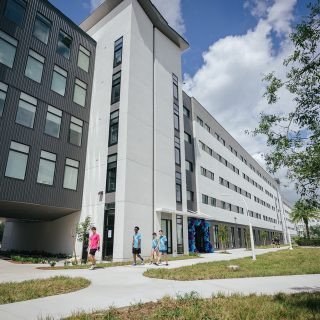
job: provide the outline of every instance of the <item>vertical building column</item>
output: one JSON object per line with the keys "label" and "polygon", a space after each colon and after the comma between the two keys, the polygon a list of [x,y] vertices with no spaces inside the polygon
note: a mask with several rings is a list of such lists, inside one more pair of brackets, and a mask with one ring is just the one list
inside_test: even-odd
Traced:
{"label": "vertical building column", "polygon": [[173,213],[172,216],[172,253],[173,257],[177,256],[177,222],[176,214]]}
{"label": "vertical building column", "polygon": [[183,216],[183,236],[184,250],[184,254],[187,255],[189,254],[189,249],[188,232],[188,218],[187,216]]}

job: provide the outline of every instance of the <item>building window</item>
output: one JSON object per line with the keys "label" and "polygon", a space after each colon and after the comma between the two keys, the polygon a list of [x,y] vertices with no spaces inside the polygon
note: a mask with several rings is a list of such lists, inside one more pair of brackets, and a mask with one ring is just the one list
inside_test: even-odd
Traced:
{"label": "building window", "polygon": [[8,91],[8,85],[4,84],[5,83],[0,82],[0,117],[2,117],[3,112],[5,104],[7,89]]}
{"label": "building window", "polygon": [[181,174],[180,172],[176,172],[176,201],[179,203],[183,202],[182,201],[182,196],[181,179]]}
{"label": "building window", "polygon": [[197,117],[197,121],[203,128],[203,120],[199,117]]}
{"label": "building window", "polygon": [[81,146],[82,136],[83,125],[83,121],[72,116],[71,116],[69,132],[69,142],[72,144],[79,146]]}
{"label": "building window", "polygon": [[226,202],[222,201],[221,202],[221,207],[222,209],[226,209]]}
{"label": "building window", "polygon": [[200,170],[201,168],[201,174],[204,176],[208,175],[207,174],[207,170],[205,168],[201,167]]}
{"label": "building window", "polygon": [[16,49],[18,42],[17,40],[5,33],[0,30],[0,62],[10,68],[14,67],[13,66],[15,56],[16,52]]}
{"label": "building window", "polygon": [[78,173],[79,167],[79,161],[74,160],[67,158],[66,157],[65,167],[64,178],[63,187],[67,189],[76,190],[77,188]]}
{"label": "building window", "polygon": [[121,72],[118,72],[112,76],[112,87],[111,100],[111,104],[118,102],[120,99],[120,88],[121,76]]}
{"label": "building window", "polygon": [[119,110],[115,111],[110,114],[109,135],[109,147],[118,143],[118,136],[119,118]]}
{"label": "building window", "polygon": [[206,149],[206,145],[202,142],[200,141],[201,148],[204,152]]}
{"label": "building window", "polygon": [[75,81],[74,92],[73,101],[83,107],[85,107],[86,98],[87,88],[87,84],[76,78]]}
{"label": "building window", "polygon": [[45,58],[34,51],[29,49],[29,53],[25,72],[25,76],[39,83],[41,83],[42,76],[44,63],[45,62]]}
{"label": "building window", "polygon": [[240,208],[241,207],[237,206],[236,205],[237,213],[240,213]]}
{"label": "building window", "polygon": [[210,156],[214,155],[213,154],[213,150],[209,147],[207,147],[207,151]]}
{"label": "building window", "polygon": [[190,112],[184,105],[183,107],[183,113],[186,117],[190,119]]}
{"label": "building window", "polygon": [[184,140],[189,143],[191,143],[192,142],[191,137],[191,135],[185,132],[184,133]]}
{"label": "building window", "polygon": [[219,177],[219,183],[222,185],[224,185],[224,179],[221,177]]}
{"label": "building window", "polygon": [[62,111],[53,107],[49,105],[48,108],[46,117],[45,130],[44,130],[46,134],[47,134],[54,137],[59,138],[61,122],[62,115]]}
{"label": "building window", "polygon": [[54,175],[55,172],[56,154],[50,153],[43,150],[41,150],[40,160],[39,165],[37,181],[39,183],[49,185],[53,185]]}
{"label": "building window", "polygon": [[69,59],[70,55],[70,51],[72,42],[72,38],[67,34],[64,31],[60,30],[58,38],[57,53],[68,59]]}
{"label": "building window", "polygon": [[10,148],[5,174],[6,177],[16,178],[17,179],[24,180],[28,158],[29,150],[29,146],[25,145],[12,141],[11,140]]}
{"label": "building window", "polygon": [[194,201],[194,192],[192,191],[187,191],[187,200],[190,201]]}
{"label": "building window", "polygon": [[210,200],[210,205],[216,207],[216,199],[211,197]]}
{"label": "building window", "polygon": [[179,112],[176,110],[174,110],[174,129],[179,130]]}
{"label": "building window", "polygon": [[221,138],[221,142],[225,147],[225,140]]}
{"label": "building window", "polygon": [[180,138],[176,137],[174,138],[175,142],[175,163],[178,165],[182,164],[181,163],[180,148]]}
{"label": "building window", "polygon": [[208,198],[210,198],[206,195],[202,194],[202,203],[204,204],[208,204]]}
{"label": "building window", "polygon": [[210,133],[211,129],[206,123],[205,125],[205,129]]}
{"label": "building window", "polygon": [[51,21],[50,21],[40,13],[37,13],[34,26],[33,35],[34,36],[39,40],[45,44],[47,44],[51,27]]}
{"label": "building window", "polygon": [[185,162],[186,170],[192,172],[193,172],[193,163],[189,161],[186,160]]}
{"label": "building window", "polygon": [[26,1],[22,0],[7,0],[6,8],[5,9],[4,16],[8,19],[20,26],[22,26],[26,9]]}
{"label": "building window", "polygon": [[228,210],[231,211],[232,211],[232,206],[229,202],[228,204]]}
{"label": "building window", "polygon": [[63,69],[56,65],[55,64],[54,68],[51,86],[51,90],[52,90],[59,94],[63,96],[65,95],[66,84],[67,78],[67,71]]}
{"label": "building window", "polygon": [[89,68],[90,58],[91,55],[89,50],[80,45],[79,48],[78,56],[78,60],[77,63],[80,68],[86,72],[88,72]]}
{"label": "building window", "polygon": [[30,128],[33,128],[36,110],[37,103],[37,99],[34,98],[26,94],[21,92],[18,107],[16,118],[16,123],[17,123]]}
{"label": "building window", "polygon": [[122,63],[122,55],[123,41],[123,37],[122,37],[115,41],[114,46],[114,60],[113,67],[116,67]]}
{"label": "building window", "polygon": [[214,173],[210,171],[209,172],[209,178],[212,180],[214,180]]}
{"label": "building window", "polygon": [[107,193],[116,191],[116,182],[117,164],[117,154],[113,154],[113,155],[108,156],[107,173],[106,191]]}
{"label": "building window", "polygon": [[220,140],[220,136],[216,133],[215,134],[215,138],[218,140]]}

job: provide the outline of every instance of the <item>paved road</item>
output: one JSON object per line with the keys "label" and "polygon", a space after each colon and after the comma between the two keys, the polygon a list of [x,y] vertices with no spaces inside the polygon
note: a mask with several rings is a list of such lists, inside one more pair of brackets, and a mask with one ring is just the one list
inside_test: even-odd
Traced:
{"label": "paved road", "polygon": [[[209,297],[213,294],[220,293],[228,294],[235,293],[241,293],[245,294],[256,293],[273,294],[279,292],[292,292],[320,290],[320,275],[305,275],[249,278],[193,281],[175,281],[145,278],[142,274],[149,266],[140,266],[134,267],[128,266],[94,270],[73,270],[45,271],[36,269],[34,265],[14,265],[0,259],[0,282],[9,281],[19,281],[37,278],[46,278],[55,275],[81,276],[89,279],[93,282],[88,288],[72,293],[4,305],[0,305],[0,319],[7,320],[35,320],[49,316],[56,319],[69,315],[73,312],[103,309],[113,306],[119,307],[131,305],[132,303],[154,301],[166,295],[174,296],[196,290],[202,297]],[[251,255],[246,250],[231,250],[231,255],[215,254],[206,255],[201,259],[175,261],[170,263],[170,268],[204,262],[223,260],[228,260]],[[261,254],[280,249],[259,249],[256,254]]]}

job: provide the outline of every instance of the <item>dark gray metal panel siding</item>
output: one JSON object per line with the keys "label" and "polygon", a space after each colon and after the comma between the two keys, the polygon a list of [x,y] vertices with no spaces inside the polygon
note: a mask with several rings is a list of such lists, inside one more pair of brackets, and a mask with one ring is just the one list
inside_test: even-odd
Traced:
{"label": "dark gray metal panel siding", "polygon": [[[0,29],[18,40],[18,44],[14,64],[12,69],[0,64],[0,81],[9,85],[3,116],[0,119],[0,200],[31,203],[55,207],[81,209],[87,139],[91,98],[95,51],[95,41],[85,34],[68,19],[45,0],[28,0],[26,15],[22,27],[17,26],[3,17],[6,1],[0,0]],[[9,148],[11,140],[19,142],[30,146],[30,150],[25,179],[24,181],[4,177]],[[35,121],[33,130],[15,123],[16,114],[20,92],[24,92],[36,98],[38,103]],[[57,154],[55,177],[53,186],[45,186],[36,182],[41,149]],[[34,81],[24,76],[28,53],[30,48],[45,57],[45,62],[41,85]],[[48,104],[62,110],[63,114],[59,140],[44,134],[45,121]],[[64,166],[66,157],[80,161],[77,191],[63,189]],[[53,22],[47,46],[32,36],[35,18],[37,10]],[[53,68],[55,64],[66,70],[68,74],[66,93],[64,97],[50,90]],[[71,115],[84,121],[82,146],[78,147],[68,143],[68,131]],[[69,60],[56,53],[58,36],[60,28],[72,37],[71,54]],[[73,102],[73,90],[76,77],[87,84],[86,108],[82,107]],[[80,43],[91,52],[89,73],[87,73],[77,66],[78,51]]]}
{"label": "dark gray metal panel siding", "polygon": [[[186,180],[187,190],[194,192],[194,201],[187,200],[187,209],[193,211],[197,211],[197,199],[196,184],[195,169],[196,167],[194,150],[193,133],[192,123],[192,119],[184,116],[184,128],[185,132],[192,136],[192,144],[185,142],[185,160],[192,162],[194,168],[193,172],[186,171]],[[183,106],[190,111],[190,118],[192,114],[192,109],[191,98],[183,91]]]}

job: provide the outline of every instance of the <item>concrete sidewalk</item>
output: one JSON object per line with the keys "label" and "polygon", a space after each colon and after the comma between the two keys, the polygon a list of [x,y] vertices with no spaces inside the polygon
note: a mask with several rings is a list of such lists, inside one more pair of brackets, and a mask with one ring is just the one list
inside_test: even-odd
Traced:
{"label": "concrete sidewalk", "polygon": [[[93,310],[104,309],[111,306],[120,307],[139,302],[155,301],[166,295],[174,296],[196,290],[203,297],[209,297],[213,294],[220,293],[228,294],[235,293],[241,293],[245,294],[256,293],[273,294],[279,292],[292,292],[320,290],[320,275],[307,275],[251,278],[191,281],[175,281],[145,278],[142,274],[145,270],[153,266],[141,266],[133,267],[129,266],[92,270],[74,270],[46,271],[35,269],[34,265],[13,265],[0,260],[0,281],[20,281],[29,279],[50,277],[56,275],[81,276],[89,279],[93,282],[88,288],[72,293],[15,303],[0,306],[0,319],[11,320],[26,319],[30,320],[48,316],[58,319],[69,315],[74,312],[81,311],[89,312]],[[241,257],[250,256],[250,252],[239,250],[230,250],[230,255],[218,254],[206,255],[201,259],[174,261],[170,263],[170,268],[202,262],[237,259]],[[280,249],[259,249],[257,254],[275,251]]]}

